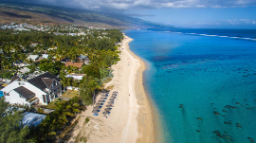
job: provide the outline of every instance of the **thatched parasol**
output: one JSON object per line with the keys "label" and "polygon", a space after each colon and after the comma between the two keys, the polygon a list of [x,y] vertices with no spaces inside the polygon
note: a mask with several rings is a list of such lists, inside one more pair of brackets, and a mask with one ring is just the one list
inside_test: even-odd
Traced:
{"label": "thatched parasol", "polygon": [[111,113],[106,111],[102,113],[104,114],[102,115],[107,115]]}
{"label": "thatched parasol", "polygon": [[92,113],[98,113],[100,111],[96,110],[93,110]]}
{"label": "thatched parasol", "polygon": [[105,100],[100,100],[97,102],[105,102]]}
{"label": "thatched parasol", "polygon": [[92,109],[94,110],[98,110],[102,108],[100,106],[96,106]]}
{"label": "thatched parasol", "polygon": [[108,108],[104,109],[104,110],[108,112],[111,111],[112,108]]}
{"label": "thatched parasol", "polygon": [[98,103],[95,105],[99,106],[103,105],[103,103]]}
{"label": "thatched parasol", "polygon": [[106,105],[106,107],[115,107],[112,105]]}

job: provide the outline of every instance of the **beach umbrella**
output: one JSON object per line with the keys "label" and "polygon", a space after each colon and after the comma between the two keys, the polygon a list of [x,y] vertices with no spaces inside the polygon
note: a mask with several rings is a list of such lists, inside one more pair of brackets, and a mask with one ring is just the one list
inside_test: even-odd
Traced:
{"label": "beach umbrella", "polygon": [[110,98],[111,101],[115,100],[117,98],[112,98],[114,97]]}
{"label": "beach umbrella", "polygon": [[106,105],[106,107],[115,107],[112,105]]}
{"label": "beach umbrella", "polygon": [[104,100],[108,98],[105,97],[101,97],[100,100]]}
{"label": "beach umbrella", "polygon": [[110,102],[107,103],[109,104],[114,104],[114,101],[110,101]]}
{"label": "beach umbrella", "polygon": [[101,109],[101,106],[96,106],[92,109],[94,110],[98,110]]}
{"label": "beach umbrella", "polygon": [[97,102],[105,102],[105,100],[100,100]]}
{"label": "beach umbrella", "polygon": [[116,91],[112,92],[115,93],[119,93]]}
{"label": "beach umbrella", "polygon": [[95,105],[99,106],[103,105],[103,103],[98,103]]}
{"label": "beach umbrella", "polygon": [[98,113],[100,111],[96,110],[93,110],[92,113]]}
{"label": "beach umbrella", "polygon": [[109,110],[110,112],[112,108],[106,108],[105,111],[109,112]]}
{"label": "beach umbrella", "polygon": [[102,113],[104,114],[102,115],[107,115],[111,113],[106,111]]}

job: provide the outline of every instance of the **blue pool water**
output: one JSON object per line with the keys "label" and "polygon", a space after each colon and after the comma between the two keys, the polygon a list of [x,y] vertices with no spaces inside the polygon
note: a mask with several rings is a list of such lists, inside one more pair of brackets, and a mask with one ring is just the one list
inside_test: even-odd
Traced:
{"label": "blue pool water", "polygon": [[[256,32],[248,31],[240,31],[236,33],[236,31],[226,31],[217,33],[213,30],[214,33],[201,33],[206,31],[182,31],[182,33],[161,31],[133,30],[125,30],[126,35],[134,39],[130,44],[130,49],[137,55],[146,61],[149,69],[144,72],[144,84],[160,115],[160,120],[163,127],[163,134],[165,143],[241,143],[250,143],[256,141],[256,45],[256,41],[252,40],[256,38]],[[236,35],[242,35],[237,38],[230,38]]]}

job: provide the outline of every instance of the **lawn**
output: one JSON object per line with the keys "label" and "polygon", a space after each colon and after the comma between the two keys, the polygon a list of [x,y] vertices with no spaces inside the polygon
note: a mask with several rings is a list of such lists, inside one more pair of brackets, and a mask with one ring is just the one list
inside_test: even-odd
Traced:
{"label": "lawn", "polygon": [[61,97],[68,98],[70,99],[76,96],[80,96],[79,95],[78,91],[73,90],[75,91],[69,90],[67,90],[67,91],[63,93]]}

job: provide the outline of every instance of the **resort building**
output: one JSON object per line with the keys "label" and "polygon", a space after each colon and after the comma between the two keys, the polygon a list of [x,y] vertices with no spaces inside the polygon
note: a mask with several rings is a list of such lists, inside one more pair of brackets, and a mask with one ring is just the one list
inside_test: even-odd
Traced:
{"label": "resort building", "polygon": [[12,82],[1,90],[3,92],[5,99],[5,101],[10,103],[11,104],[15,104],[28,105],[28,106],[40,104],[42,105],[46,105],[51,102],[53,101],[62,94],[62,86],[60,82],[60,79],[53,75],[48,72],[45,73],[37,75],[33,75],[27,79],[25,80],[21,78],[13,78]]}

